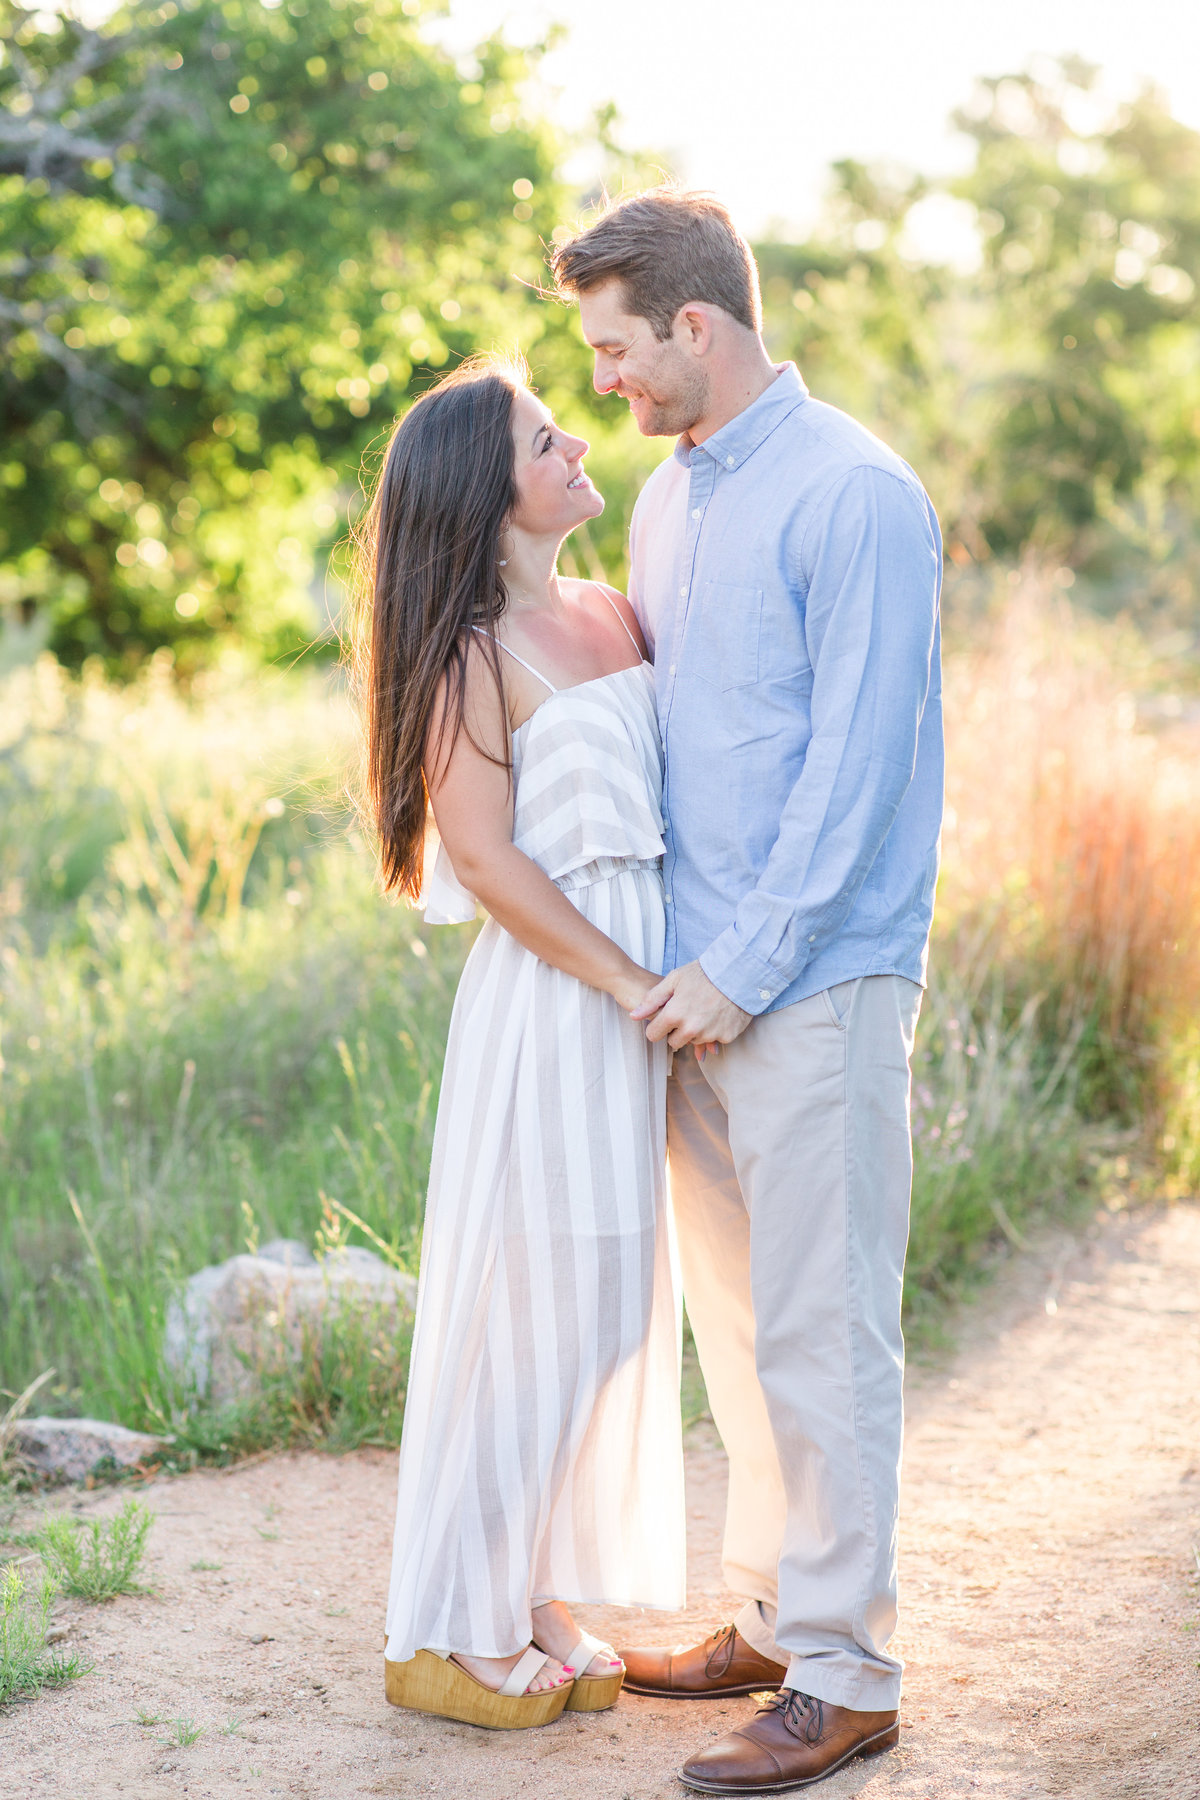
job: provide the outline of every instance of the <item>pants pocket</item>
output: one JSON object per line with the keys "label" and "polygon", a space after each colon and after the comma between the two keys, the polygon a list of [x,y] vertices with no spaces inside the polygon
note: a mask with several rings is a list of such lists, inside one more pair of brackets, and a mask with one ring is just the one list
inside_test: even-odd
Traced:
{"label": "pants pocket", "polygon": [[855,997],[862,978],[855,978],[837,984],[821,992],[821,998],[831,1023],[838,1029],[843,1031],[847,1029]]}

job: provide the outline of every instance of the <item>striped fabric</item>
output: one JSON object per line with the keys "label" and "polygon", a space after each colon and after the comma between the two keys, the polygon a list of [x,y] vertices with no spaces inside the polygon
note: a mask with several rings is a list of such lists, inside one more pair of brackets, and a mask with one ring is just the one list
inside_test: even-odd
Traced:
{"label": "striped fabric", "polygon": [[[666,1053],[606,995],[541,962],[489,919],[469,956],[454,1006],[433,1151],[413,1352],[402,1447],[386,1656],[404,1662],[422,1648],[505,1657],[531,1641],[531,1607],[545,1599],[677,1609],[684,1601],[684,1527],[679,1405],[679,1303],[664,1183]],[[514,735],[515,842],[564,890],[581,913],[646,967],[660,968],[664,937],[660,752],[650,671],[642,665],[552,694]],[[462,917],[472,905],[442,853],[429,893],[434,917]]]}

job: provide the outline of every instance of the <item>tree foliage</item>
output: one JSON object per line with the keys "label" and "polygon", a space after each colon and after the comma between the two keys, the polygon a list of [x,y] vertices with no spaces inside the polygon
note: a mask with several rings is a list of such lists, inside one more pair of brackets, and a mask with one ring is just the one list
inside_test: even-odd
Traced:
{"label": "tree foliage", "polygon": [[762,247],[770,326],[775,342],[800,359],[812,383],[869,419],[922,469],[944,514],[955,555],[964,560],[1036,558],[1080,567],[1099,584],[1138,580],[1150,602],[1191,605],[1198,551],[1194,520],[1200,489],[1200,326],[1194,301],[1200,278],[1200,135],[1175,121],[1152,90],[1112,115],[1101,112],[1088,67],[1069,60],[1053,71],[987,80],[957,122],[977,143],[974,167],[935,202],[969,207],[979,241],[978,265],[964,270],[929,264],[913,239],[919,211],[934,200],[927,182],[889,179],[850,162],[838,167],[828,230],[809,245]]}
{"label": "tree foliage", "polygon": [[[68,661],[99,653],[117,668],[169,644],[183,667],[232,634],[274,653],[297,648],[317,629],[328,546],[343,533],[364,452],[373,455],[396,412],[452,359],[493,343],[522,345],[549,404],[595,442],[588,466],[611,502],[604,518],[571,541],[575,567],[620,578],[627,511],[640,480],[668,446],[641,439],[617,402],[597,399],[573,313],[539,298],[547,242],[575,209],[557,174],[564,147],[525,110],[531,58],[495,39],[458,65],[432,43],[413,0],[127,0],[100,27],[0,1],[0,595],[49,621],[52,644]],[[809,242],[759,245],[770,345],[798,360],[813,390],[865,419],[914,463],[935,496],[956,563],[1036,560],[1083,571],[1096,588],[1178,612],[1194,607],[1200,544],[1194,523],[1200,486],[1200,141],[1149,91],[1114,115],[1100,107],[1086,66],[1072,62],[983,82],[958,121],[977,146],[972,170],[948,185],[840,162],[822,227]],[[923,233],[951,213],[976,255],[953,263],[929,252]]]}
{"label": "tree foliage", "polygon": [[314,549],[345,523],[339,499],[366,445],[434,371],[483,342],[527,336],[528,289],[542,271],[539,235],[556,223],[555,145],[520,109],[525,59],[495,41],[464,71],[422,36],[415,0],[187,0],[125,6],[96,30],[67,15],[53,32],[42,15],[2,0],[0,175],[0,385],[6,428],[0,475],[0,557],[12,591],[48,607],[59,653],[117,658],[170,642],[185,653],[225,626],[271,644],[301,639],[312,623],[308,593]]}

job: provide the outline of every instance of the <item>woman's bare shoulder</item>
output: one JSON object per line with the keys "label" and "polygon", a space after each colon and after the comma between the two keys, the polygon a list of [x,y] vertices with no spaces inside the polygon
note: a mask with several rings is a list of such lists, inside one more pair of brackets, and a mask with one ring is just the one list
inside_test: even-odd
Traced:
{"label": "woman's bare shoulder", "polygon": [[648,656],[645,640],[634,609],[625,594],[607,582],[591,579],[583,580],[572,581],[572,597],[582,600],[592,599],[602,607],[606,604],[616,611],[622,622],[630,633],[644,658]]}

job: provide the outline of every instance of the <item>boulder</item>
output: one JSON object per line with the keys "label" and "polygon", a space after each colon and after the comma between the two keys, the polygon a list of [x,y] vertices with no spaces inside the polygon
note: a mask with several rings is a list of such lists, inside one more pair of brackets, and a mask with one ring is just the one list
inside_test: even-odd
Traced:
{"label": "boulder", "polygon": [[83,1418],[39,1417],[20,1421],[15,1428],[15,1447],[26,1464],[39,1473],[58,1477],[69,1482],[80,1482],[98,1473],[132,1469],[162,1455],[170,1440],[131,1430],[115,1423]]}
{"label": "boulder", "polygon": [[[301,1240],[287,1239],[274,1239],[262,1247],[255,1253],[258,1258],[292,1267],[313,1268],[317,1266],[317,1259],[311,1248]],[[381,1260],[375,1256],[374,1261]]]}
{"label": "boulder", "polygon": [[293,1240],[274,1240],[253,1255],[242,1254],[194,1273],[168,1310],[164,1342],[165,1366],[194,1396],[219,1406],[251,1396],[264,1378],[281,1372],[319,1340],[329,1320],[356,1313],[376,1327],[407,1326],[415,1309],[416,1281],[371,1251],[357,1247],[342,1248],[318,1260],[305,1245]]}

